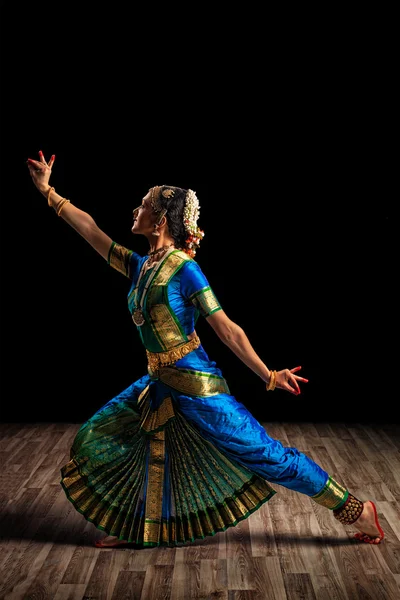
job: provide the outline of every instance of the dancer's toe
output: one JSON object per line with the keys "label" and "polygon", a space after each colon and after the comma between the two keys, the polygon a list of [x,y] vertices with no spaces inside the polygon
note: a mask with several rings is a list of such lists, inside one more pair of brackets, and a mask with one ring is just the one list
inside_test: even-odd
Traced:
{"label": "dancer's toe", "polygon": [[95,546],[99,548],[106,548],[110,547],[123,546],[128,544],[128,542],[119,539],[115,536],[107,536],[107,537],[101,540],[99,540],[95,541]]}

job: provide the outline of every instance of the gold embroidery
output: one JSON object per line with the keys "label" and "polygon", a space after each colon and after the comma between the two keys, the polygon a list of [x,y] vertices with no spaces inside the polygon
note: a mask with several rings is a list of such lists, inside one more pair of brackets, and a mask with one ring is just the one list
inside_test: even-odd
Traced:
{"label": "gold embroidery", "polygon": [[147,350],[146,351],[148,362],[148,370],[150,375],[156,375],[161,367],[173,364],[200,346],[200,339],[196,334],[193,338],[179,346],[176,346],[170,350],[163,352],[154,353]]}
{"label": "gold embroidery", "polygon": [[153,330],[162,345],[165,349],[168,349],[180,342],[185,342],[185,337],[181,328],[171,314],[169,307],[164,304],[158,304],[156,305],[151,305],[151,308],[149,312],[151,319]]}
{"label": "gold embroidery", "polygon": [[182,251],[173,251],[164,262],[163,267],[157,275],[154,280],[152,286],[165,286],[169,281],[176,271],[186,261],[191,259],[187,254]]}
{"label": "gold embroidery", "polygon": [[329,477],[325,485],[321,491],[317,494],[311,497],[315,502],[329,509],[335,509],[341,506],[347,498],[348,494],[348,491],[331,477]]}
{"label": "gold embroidery", "polygon": [[165,437],[164,430],[154,434],[150,439],[150,451],[148,471],[148,477],[145,512],[145,523],[143,543],[157,543],[161,537],[162,500],[163,492],[165,458]]}
{"label": "gold embroidery", "polygon": [[[111,535],[145,546],[175,545],[223,531],[249,516],[276,493],[266,481],[220,452],[216,446],[204,439],[177,410],[176,416],[163,431],[151,436],[135,434],[132,440],[133,445],[123,453],[120,436],[107,436],[102,454],[98,462],[91,454],[81,453],[79,460],[72,461],[62,469],[62,484],[69,498],[84,516]],[[143,390],[142,405],[149,401],[148,390]],[[168,496],[165,500],[165,514],[163,515],[163,500],[164,488],[168,488]],[[168,447],[168,475],[165,462]],[[163,481],[168,477],[168,487]]]}
{"label": "gold embroidery", "polygon": [[[182,329],[169,308],[168,297],[166,287],[173,276],[183,265],[188,260],[192,260],[187,254],[181,251],[174,250],[165,260],[153,280],[148,290],[144,304],[144,311],[149,313],[149,321],[155,337],[157,338],[162,348],[166,350],[180,342],[184,342],[186,337]],[[129,297],[128,301],[130,306],[137,299]]]}
{"label": "gold embroidery", "polygon": [[151,544],[158,543],[160,538],[160,530],[161,526],[159,522],[152,522],[146,519],[144,525],[143,543]]}
{"label": "gold embroidery", "polygon": [[221,308],[221,307],[216,297],[210,287],[207,287],[202,290],[197,292],[190,298],[192,302],[202,316],[207,317],[209,316]]}
{"label": "gold embroidery", "polygon": [[162,528],[162,539],[165,541],[170,541],[176,540],[176,534],[177,536],[176,529],[176,522],[172,520],[171,519],[168,523],[164,520],[163,519]]}
{"label": "gold embroidery", "polygon": [[180,392],[191,395],[206,397],[224,393],[230,393],[228,386],[224,378],[199,371],[182,369],[178,369],[175,367],[162,367],[158,373],[159,379],[164,383]]}
{"label": "gold embroidery", "polygon": [[113,243],[110,250],[108,261],[109,265],[127,277],[131,279],[130,264],[130,258],[132,254],[132,250],[130,250],[114,242]]}
{"label": "gold embroidery", "polygon": [[151,407],[149,398],[143,410],[143,415],[141,424],[141,428],[147,433],[155,432],[164,426],[170,419],[175,417],[174,407],[173,406],[171,397],[167,396],[162,402],[158,408],[153,410]]}

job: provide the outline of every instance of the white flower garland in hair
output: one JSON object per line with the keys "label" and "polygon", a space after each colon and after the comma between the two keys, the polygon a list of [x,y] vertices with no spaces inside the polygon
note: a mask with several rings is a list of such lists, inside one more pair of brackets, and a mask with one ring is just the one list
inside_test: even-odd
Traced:
{"label": "white flower garland in hair", "polygon": [[199,217],[200,211],[200,207],[198,199],[195,192],[189,189],[186,194],[185,204],[184,211],[184,220],[185,228],[188,233],[195,233],[197,229],[197,221]]}
{"label": "white flower garland in hair", "polygon": [[196,253],[196,249],[199,245],[201,240],[204,236],[204,231],[200,230],[197,225],[197,221],[200,213],[200,208],[199,201],[194,191],[189,189],[186,194],[184,212],[183,218],[186,231],[189,235],[186,241],[187,247],[187,253],[192,257],[194,257]]}

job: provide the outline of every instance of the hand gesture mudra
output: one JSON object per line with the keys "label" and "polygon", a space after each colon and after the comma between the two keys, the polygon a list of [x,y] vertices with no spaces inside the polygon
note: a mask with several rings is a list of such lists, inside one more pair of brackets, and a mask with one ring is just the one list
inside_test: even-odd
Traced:
{"label": "hand gesture mudra", "polygon": [[53,165],[55,160],[55,155],[52,155],[48,163],[45,160],[42,151],[39,151],[39,160],[36,160],[28,158],[27,161],[27,165],[34,184],[41,193],[48,187]]}
{"label": "hand gesture mudra", "polygon": [[299,366],[292,369],[285,369],[278,371],[271,371],[271,378],[270,382],[267,386],[267,390],[270,391],[274,390],[275,388],[279,388],[290,392],[298,396],[301,392],[299,385],[299,381],[307,383],[308,379],[294,374],[303,367]]}

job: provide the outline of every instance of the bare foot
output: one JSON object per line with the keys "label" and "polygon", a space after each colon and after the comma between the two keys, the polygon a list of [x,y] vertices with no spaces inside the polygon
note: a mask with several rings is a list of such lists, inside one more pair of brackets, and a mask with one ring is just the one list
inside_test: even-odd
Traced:
{"label": "bare foot", "polygon": [[360,516],[353,525],[360,531],[353,536],[359,540],[371,544],[379,544],[383,539],[385,535],[379,523],[375,505],[371,500],[364,503],[363,511]]}
{"label": "bare foot", "polygon": [[119,540],[118,537],[114,536],[108,536],[100,540],[99,540],[95,542],[95,546],[100,548],[113,547],[117,546],[126,545],[129,543],[123,540]]}

